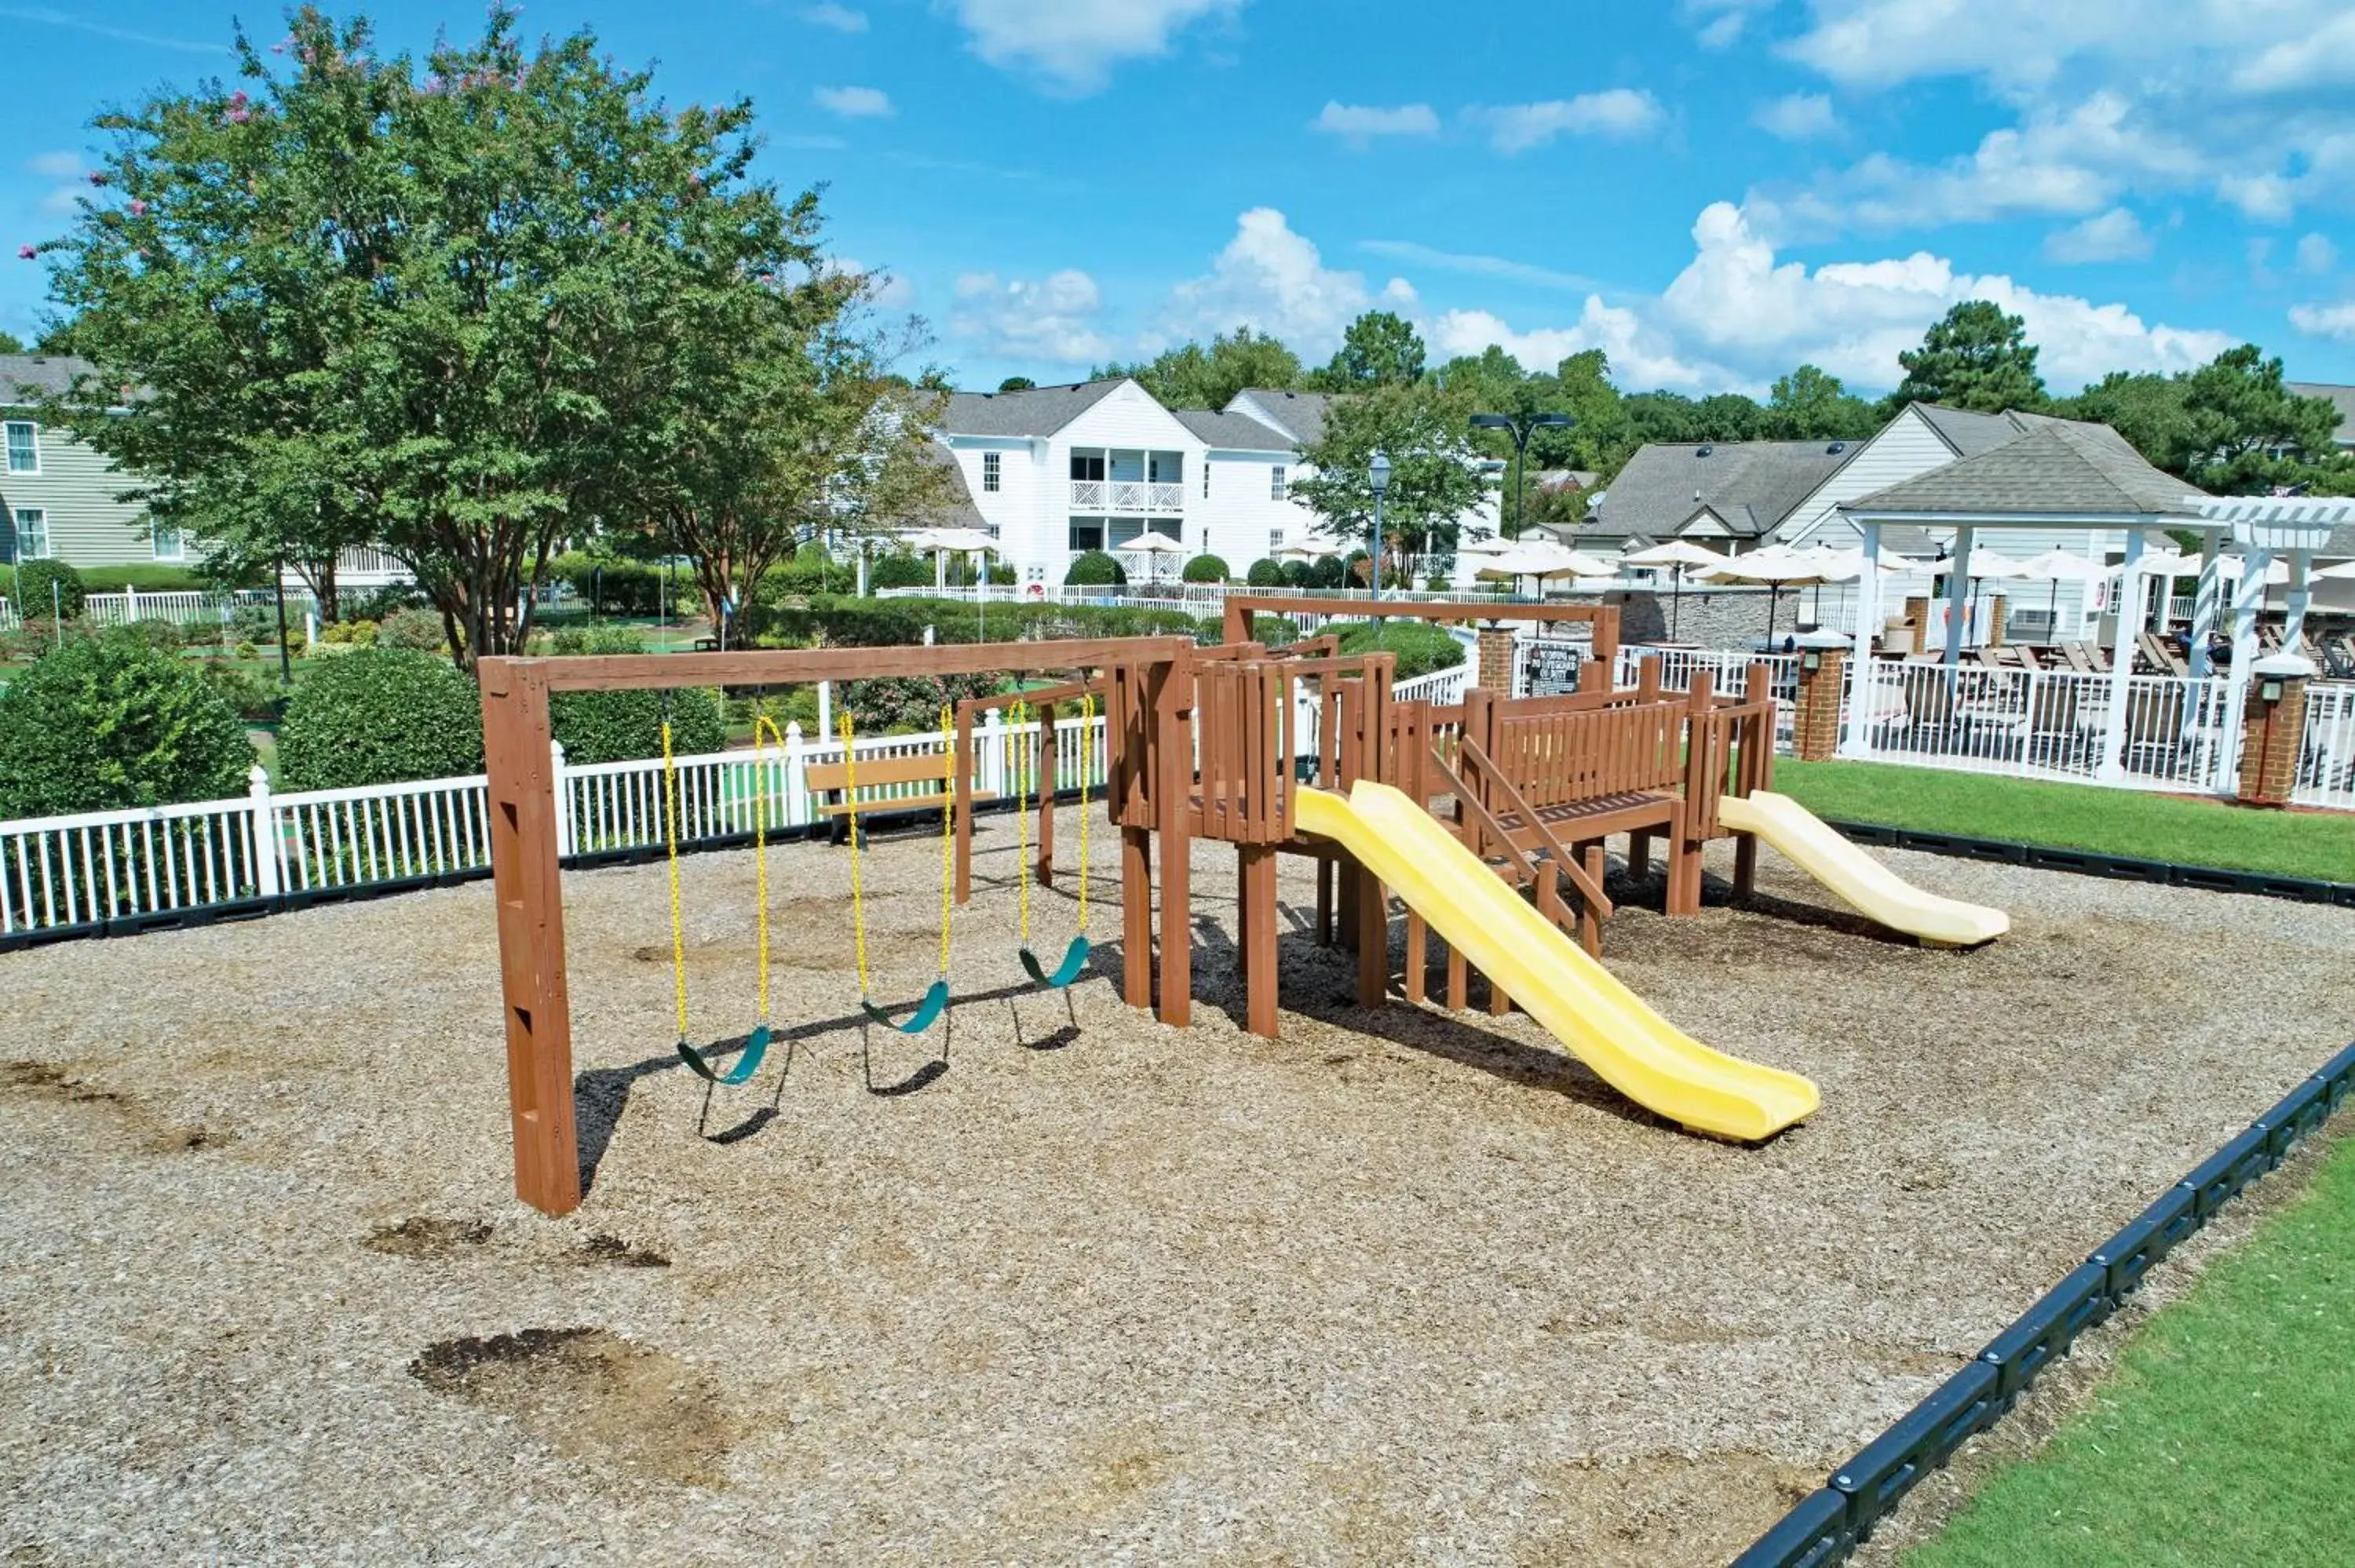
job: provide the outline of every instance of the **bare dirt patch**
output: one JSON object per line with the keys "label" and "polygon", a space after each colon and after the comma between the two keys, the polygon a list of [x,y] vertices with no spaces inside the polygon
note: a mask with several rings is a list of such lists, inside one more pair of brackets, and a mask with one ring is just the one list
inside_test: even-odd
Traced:
{"label": "bare dirt patch", "polygon": [[492,1238],[492,1227],[485,1223],[417,1216],[375,1228],[362,1243],[368,1249],[391,1255],[417,1258],[444,1258],[482,1246]]}
{"label": "bare dirt patch", "polygon": [[0,1065],[0,1090],[57,1104],[87,1107],[107,1115],[121,1132],[144,1151],[159,1153],[194,1152],[221,1147],[234,1140],[234,1132],[199,1123],[175,1124],[161,1117],[133,1097],[115,1091],[94,1087],[54,1065],[31,1061],[16,1061]]}
{"label": "bare dirt patch", "polygon": [[710,1380],[665,1351],[632,1343],[601,1328],[527,1329],[515,1334],[444,1340],[425,1348],[409,1370],[424,1387],[513,1420],[534,1438],[566,1454],[605,1467],[709,1488],[725,1485],[723,1464],[733,1437]]}

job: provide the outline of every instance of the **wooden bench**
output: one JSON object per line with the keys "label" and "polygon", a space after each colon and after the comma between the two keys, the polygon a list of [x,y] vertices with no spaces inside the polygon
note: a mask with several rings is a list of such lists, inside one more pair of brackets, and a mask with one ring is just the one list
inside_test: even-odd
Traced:
{"label": "wooden bench", "polygon": [[[856,782],[861,796],[855,809],[861,817],[940,810],[954,800],[950,755],[943,752],[913,756],[864,759],[856,765]],[[854,768],[847,763],[812,764],[806,770],[807,788],[818,800],[817,815],[831,820],[830,842],[842,843],[847,832],[847,821],[854,809],[848,793]],[[928,793],[896,794],[881,799],[867,798],[867,791],[879,788],[896,788],[922,784],[933,786]],[[968,799],[978,801],[996,800],[995,792],[970,790],[970,758],[966,758]]]}

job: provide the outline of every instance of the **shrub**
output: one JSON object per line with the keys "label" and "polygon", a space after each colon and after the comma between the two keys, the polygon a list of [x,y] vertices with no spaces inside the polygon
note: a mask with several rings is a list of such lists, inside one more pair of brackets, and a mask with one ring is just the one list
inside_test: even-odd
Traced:
{"label": "shrub", "polygon": [[13,565],[0,564],[0,599],[5,599],[12,603],[16,603],[16,572]]}
{"label": "shrub", "polygon": [[399,610],[378,624],[377,641],[378,646],[438,654],[446,644],[445,630],[442,618],[438,611],[421,609]]}
{"label": "shrub", "polygon": [[1433,574],[1428,580],[1428,591],[1436,592],[1447,591],[1451,587],[1449,578],[1442,574]]}
{"label": "shrub", "polygon": [[879,557],[870,563],[868,577],[869,587],[874,589],[930,587],[934,579],[933,568],[930,562],[903,550]]}
{"label": "shrub", "polygon": [[815,541],[804,545],[791,559],[779,565],[764,577],[755,599],[765,603],[780,597],[852,592],[856,585],[855,566],[835,561],[823,544]]}
{"label": "shrub", "polygon": [[208,660],[195,666],[208,685],[241,720],[250,723],[270,721],[277,716],[281,692],[276,683],[238,665],[218,660]]}
{"label": "shrub", "polygon": [[1283,586],[1285,580],[1284,564],[1264,557],[1252,563],[1248,571],[1246,579],[1249,586],[1260,588],[1272,588]]}
{"label": "shrub", "polygon": [[332,622],[321,629],[322,644],[357,647],[376,646],[379,636],[379,623],[373,620],[360,619]]}
{"label": "shrub", "polygon": [[254,757],[238,716],[197,672],[132,635],[114,633],[72,641],[39,659],[0,695],[0,816],[19,817],[155,805],[243,795]]}
{"label": "shrub", "polygon": [[1205,553],[1188,559],[1181,571],[1181,580],[1188,583],[1224,583],[1230,580],[1231,575],[1227,563],[1216,555]]}
{"label": "shrub", "polygon": [[473,683],[442,658],[421,651],[380,646],[319,664],[289,699],[279,741],[279,765],[288,789],[327,789],[466,775],[483,769],[484,751],[478,694]]}
{"label": "shrub", "polygon": [[123,634],[163,652],[176,652],[183,646],[186,640],[181,628],[173,621],[159,618],[143,618],[121,630]]}
{"label": "shrub", "polygon": [[1284,563],[1282,570],[1284,585],[1294,589],[1304,589],[1312,587],[1314,575],[1311,562],[1299,560]]}
{"label": "shrub", "polygon": [[[1464,663],[1467,656],[1464,644],[1439,626],[1413,620],[1387,620],[1380,623],[1379,650],[1398,655],[1394,679],[1404,681]],[[1342,654],[1357,654],[1378,651],[1376,623],[1369,621],[1329,621],[1320,632],[1339,634]]]}
{"label": "shrub", "polygon": [[[662,753],[661,726],[667,712],[675,756],[716,752],[726,747],[727,726],[718,694],[703,688],[679,688],[666,694],[651,690],[558,693],[551,698],[551,719],[555,738],[563,745],[568,763],[585,764],[657,757]],[[557,656],[645,652],[643,640],[624,628],[598,627],[559,630],[549,640],[550,652]]]}
{"label": "shrub", "polygon": [[[29,616],[50,617],[53,607],[69,620],[80,615],[85,607],[87,590],[82,577],[73,567],[62,561],[42,558],[19,562],[16,570],[20,611]],[[53,599],[52,584],[57,590]]]}
{"label": "shrub", "polygon": [[1089,550],[1073,558],[1068,568],[1064,581],[1066,586],[1124,586],[1128,582],[1125,571],[1114,557],[1102,550]]}
{"label": "shrub", "polygon": [[1329,555],[1319,558],[1310,566],[1308,587],[1318,589],[1338,588],[1344,586],[1346,573],[1342,563],[1338,557]]}
{"label": "shrub", "polygon": [[1356,550],[1348,553],[1343,561],[1342,581],[1335,586],[1354,588],[1366,586],[1370,580],[1370,558],[1367,551]]}
{"label": "shrub", "polygon": [[380,621],[401,609],[428,607],[430,600],[423,591],[412,584],[389,584],[372,589],[339,595],[338,613],[344,620]]}
{"label": "shrub", "polygon": [[992,694],[998,687],[997,678],[984,673],[939,677],[893,677],[847,683],[839,698],[860,734],[938,733],[943,704],[953,705],[964,699]]}

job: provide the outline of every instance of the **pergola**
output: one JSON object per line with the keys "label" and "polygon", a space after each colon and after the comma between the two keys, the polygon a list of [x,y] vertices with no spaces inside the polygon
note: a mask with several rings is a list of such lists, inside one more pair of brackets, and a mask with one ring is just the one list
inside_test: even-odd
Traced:
{"label": "pergola", "polygon": [[[2152,467],[2107,428],[2052,421],[2001,446],[1840,506],[1840,514],[1860,529],[1866,559],[1878,558],[1885,524],[1952,529],[1954,562],[1967,562],[1981,533],[2123,533],[2125,551],[2111,639],[2110,687],[2098,778],[2122,779],[2133,655],[2145,577],[2141,566],[2152,531],[2188,530],[2200,532],[2206,543],[2192,638],[2195,677],[2209,673],[2205,644],[2223,604],[2221,556],[2227,539],[2245,562],[2233,609],[2232,713],[2243,712],[2247,684],[2259,662],[2256,625],[2271,558],[2280,553],[2290,561],[2289,637],[2293,644],[2306,615],[2311,559],[2336,524],[2355,517],[2355,500],[2338,498],[2213,498]],[[1839,748],[1844,756],[1868,756],[1870,716],[1862,688],[1882,616],[1879,574],[1867,572],[1859,587],[1853,639],[1851,697]],[[1947,574],[1947,633],[1942,661],[1951,673],[1960,665],[1968,576],[1959,567]]]}

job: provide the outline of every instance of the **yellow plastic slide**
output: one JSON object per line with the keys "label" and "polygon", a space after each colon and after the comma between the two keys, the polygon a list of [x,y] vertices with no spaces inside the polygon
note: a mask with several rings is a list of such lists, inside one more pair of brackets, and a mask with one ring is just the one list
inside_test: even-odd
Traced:
{"label": "yellow plastic slide", "polygon": [[1760,790],[1745,798],[1725,796],[1720,802],[1720,823],[1727,829],[1753,833],[1860,913],[1879,924],[1936,946],[1971,946],[1992,940],[2009,931],[2009,916],[2003,911],[1935,895],[1913,885],[1787,796]]}
{"label": "yellow plastic slide", "polygon": [[1341,844],[1579,1058],[1630,1099],[1696,1130],[1742,1140],[1761,1140],[1809,1116],[1818,1106],[1817,1090],[1806,1077],[1731,1057],[1698,1044],[1668,1023],[1561,932],[1409,796],[1389,786],[1359,781],[1348,797],[1303,787],[1296,796],[1296,825]]}

